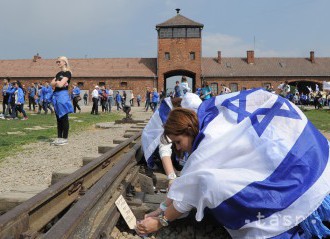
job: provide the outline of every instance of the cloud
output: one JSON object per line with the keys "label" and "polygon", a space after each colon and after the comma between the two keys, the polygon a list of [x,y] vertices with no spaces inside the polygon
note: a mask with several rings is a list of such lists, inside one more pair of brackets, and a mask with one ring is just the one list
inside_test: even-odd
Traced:
{"label": "cloud", "polygon": [[[254,49],[253,43],[247,43],[242,39],[238,37],[224,34],[216,33],[204,33],[202,41],[203,56],[206,57],[217,56],[217,51],[221,51],[223,56],[238,57],[246,57],[246,51]],[[262,41],[258,42],[257,40],[257,46],[255,49],[255,53],[256,57],[273,57],[296,56],[300,53],[293,51],[278,51],[271,49],[267,49]]]}

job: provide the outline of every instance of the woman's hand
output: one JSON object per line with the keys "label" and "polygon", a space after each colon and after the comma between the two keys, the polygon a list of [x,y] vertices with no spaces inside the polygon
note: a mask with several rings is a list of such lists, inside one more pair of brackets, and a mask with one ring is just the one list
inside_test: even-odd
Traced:
{"label": "woman's hand", "polygon": [[138,234],[147,234],[158,231],[162,226],[159,221],[158,217],[149,217],[137,223],[137,227],[136,229]]}
{"label": "woman's hand", "polygon": [[158,217],[162,212],[163,211],[159,208],[154,211],[149,213],[144,216],[145,219],[149,217]]}

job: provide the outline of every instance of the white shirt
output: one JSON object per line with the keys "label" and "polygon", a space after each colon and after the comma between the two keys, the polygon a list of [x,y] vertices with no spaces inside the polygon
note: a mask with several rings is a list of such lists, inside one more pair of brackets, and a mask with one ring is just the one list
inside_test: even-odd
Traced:
{"label": "white shirt", "polygon": [[98,98],[99,96],[98,90],[96,89],[95,88],[92,92],[92,98]]}
{"label": "white shirt", "polygon": [[171,150],[172,143],[165,144],[164,145],[161,141],[159,145],[159,150],[160,158],[162,159],[164,159],[162,158],[166,156],[171,157],[172,153],[172,148]]}

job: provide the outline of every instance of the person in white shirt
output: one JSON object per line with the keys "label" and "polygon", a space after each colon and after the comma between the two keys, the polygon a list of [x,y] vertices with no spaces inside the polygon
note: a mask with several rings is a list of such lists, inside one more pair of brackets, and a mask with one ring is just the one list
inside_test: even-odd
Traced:
{"label": "person in white shirt", "polygon": [[99,87],[100,86],[96,85],[94,90],[92,92],[92,98],[93,104],[91,114],[99,115],[98,114],[98,106],[99,94],[98,90],[99,92]]}
{"label": "person in white shirt", "polygon": [[183,94],[180,95],[183,95],[188,92],[191,92],[191,90],[188,84],[187,80],[185,76],[182,76],[180,87]]}

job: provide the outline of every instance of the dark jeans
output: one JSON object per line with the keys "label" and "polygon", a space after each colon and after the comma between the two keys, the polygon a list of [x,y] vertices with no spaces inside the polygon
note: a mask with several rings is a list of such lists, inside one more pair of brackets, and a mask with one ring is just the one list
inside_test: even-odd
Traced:
{"label": "dark jeans", "polygon": [[76,109],[79,109],[77,110],[81,111],[81,109],[78,103],[77,97],[73,98],[73,101],[74,113],[76,113]]}
{"label": "dark jeans", "polygon": [[107,110],[107,105],[106,107],[107,102],[107,98],[106,100],[101,100],[101,102],[102,112],[108,111]]}
{"label": "dark jeans", "polygon": [[123,102],[116,102],[117,107],[117,111],[119,111],[119,110],[123,108],[120,106],[122,103]]}
{"label": "dark jeans", "polygon": [[150,99],[147,99],[146,102],[145,106],[146,110],[147,112],[148,110],[150,105],[151,108],[151,106]]}
{"label": "dark jeans", "polygon": [[84,98],[84,105],[87,105],[87,98]]}
{"label": "dark jeans", "polygon": [[98,98],[92,98],[93,104],[91,114],[98,114]]}
{"label": "dark jeans", "polygon": [[10,102],[9,106],[11,111],[11,113],[10,117],[12,118],[16,118],[17,116],[17,114],[15,102]]}
{"label": "dark jeans", "polygon": [[140,102],[141,101],[137,100],[138,107],[140,107]]}
{"label": "dark jeans", "polygon": [[150,108],[151,108],[153,112],[155,112],[157,108],[157,104],[159,104],[157,102],[153,102],[150,104]]}
{"label": "dark jeans", "polygon": [[31,104],[33,106],[33,110],[35,111],[35,107],[36,105],[34,97],[29,96],[29,110],[31,110]]}
{"label": "dark jeans", "polygon": [[66,139],[68,138],[69,126],[69,119],[68,114],[64,115],[60,119],[56,113],[57,123],[58,138],[62,138]]}
{"label": "dark jeans", "polygon": [[130,105],[133,106],[134,106],[134,98],[132,99],[130,99]]}
{"label": "dark jeans", "polygon": [[52,114],[54,111],[52,107],[51,106],[50,102],[45,102],[44,100],[43,104],[43,108],[45,112],[46,115],[48,112],[48,110],[49,108]]}
{"label": "dark jeans", "polygon": [[8,104],[8,97],[9,99],[8,95],[4,96],[3,97],[3,104],[2,102],[3,108],[3,115],[11,114],[9,105]]}
{"label": "dark jeans", "polygon": [[27,117],[26,113],[24,109],[24,104],[20,104],[22,105],[16,105],[16,110],[24,115],[23,116],[23,117]]}

